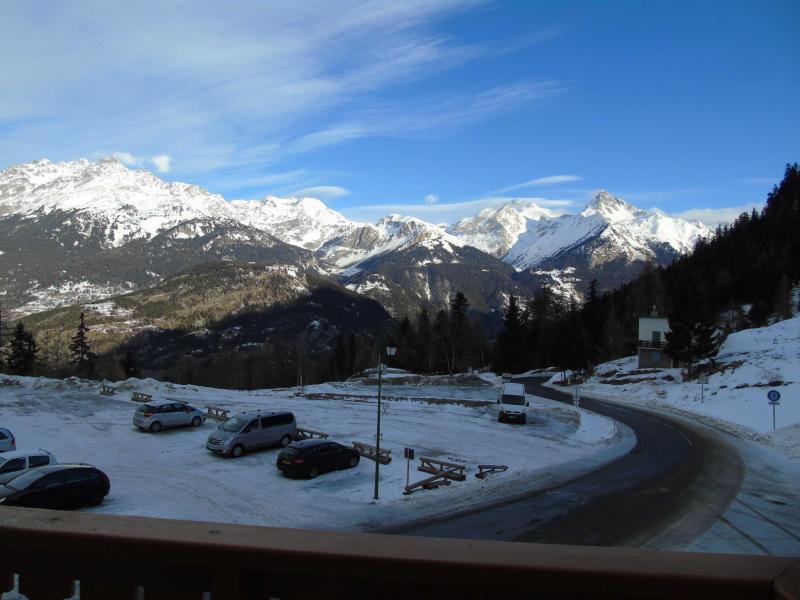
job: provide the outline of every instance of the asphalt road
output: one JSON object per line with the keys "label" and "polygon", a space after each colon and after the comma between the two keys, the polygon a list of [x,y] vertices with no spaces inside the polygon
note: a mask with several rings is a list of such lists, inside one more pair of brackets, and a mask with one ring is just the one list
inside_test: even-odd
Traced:
{"label": "asphalt road", "polygon": [[[584,476],[561,485],[463,512],[405,525],[386,532],[405,535],[587,545],[674,548],[685,547],[715,523],[736,494],[744,474],[744,467],[737,451],[713,430],[664,415],[591,399],[582,399],[581,407],[612,418],[630,427],[636,433],[637,443],[631,452]],[[527,393],[560,401],[572,403],[571,395],[541,387],[546,378],[515,378],[525,384]]]}

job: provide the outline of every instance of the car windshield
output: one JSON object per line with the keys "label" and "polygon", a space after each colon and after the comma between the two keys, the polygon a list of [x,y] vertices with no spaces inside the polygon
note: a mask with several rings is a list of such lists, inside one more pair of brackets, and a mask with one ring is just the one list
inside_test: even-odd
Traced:
{"label": "car windshield", "polygon": [[219,429],[229,432],[237,432],[241,430],[248,422],[249,424],[249,419],[245,419],[236,417],[231,419],[220,425]]}
{"label": "car windshield", "polygon": [[31,470],[7,482],[5,485],[10,488],[17,490],[22,490],[27,488],[32,483],[41,478],[44,474],[36,471],[39,470]]}
{"label": "car windshield", "polygon": [[525,400],[524,396],[516,395],[503,394],[501,398],[501,403],[509,405],[516,405],[521,406],[525,404]]}

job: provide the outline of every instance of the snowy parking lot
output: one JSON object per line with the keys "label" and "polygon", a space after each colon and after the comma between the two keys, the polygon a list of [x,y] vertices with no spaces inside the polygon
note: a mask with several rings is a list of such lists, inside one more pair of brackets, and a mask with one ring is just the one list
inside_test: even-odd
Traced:
{"label": "snowy parking lot", "polygon": [[[530,397],[528,425],[498,424],[495,403],[499,390],[496,383],[473,386],[443,385],[385,385],[381,445],[391,450],[393,461],[380,469],[380,501],[373,501],[374,462],[363,458],[356,468],[325,474],[311,481],[284,478],[275,467],[278,449],[255,452],[234,460],[208,453],[204,443],[217,424],[211,419],[199,428],[168,430],[156,434],[141,432],[132,426],[132,416],[138,404],[130,400],[133,390],[150,394],[155,398],[186,400],[197,407],[218,406],[237,412],[248,410],[293,410],[300,426],[331,433],[331,438],[349,446],[355,440],[373,444],[377,409],[375,387],[358,382],[326,384],[298,389],[236,391],[174,385],[148,380],[130,380],[116,384],[118,394],[101,397],[96,381],[20,378],[21,385],[0,388],[0,426],[7,427],[16,435],[18,449],[42,448],[53,452],[61,462],[87,462],[104,470],[111,477],[112,489],[102,506],[88,510],[105,513],[236,523],[328,529],[367,530],[468,507],[555,484],[591,470],[628,451],[635,442],[632,432],[608,419],[552,401]],[[434,490],[403,496],[407,476],[403,448],[414,448],[416,455],[467,464],[467,480]],[[474,478],[478,464],[508,464],[509,470],[482,481]],[[411,464],[411,482],[428,477]]]}

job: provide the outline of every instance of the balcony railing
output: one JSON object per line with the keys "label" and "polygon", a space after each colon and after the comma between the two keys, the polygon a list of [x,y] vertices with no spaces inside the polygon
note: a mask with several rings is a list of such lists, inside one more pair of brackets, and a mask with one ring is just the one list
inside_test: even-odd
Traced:
{"label": "balcony railing", "polygon": [[666,347],[666,342],[662,341],[658,341],[658,342],[650,340],[638,340],[638,347],[643,348],[662,349]]}
{"label": "balcony railing", "polygon": [[33,600],[70,597],[78,579],[80,598],[210,599],[309,598],[517,598],[561,596],[681,598],[796,598],[800,591],[800,559],[772,557],[677,553],[636,549],[581,547],[327,532],[0,507],[0,592],[8,590],[14,573],[19,574],[19,591]]}

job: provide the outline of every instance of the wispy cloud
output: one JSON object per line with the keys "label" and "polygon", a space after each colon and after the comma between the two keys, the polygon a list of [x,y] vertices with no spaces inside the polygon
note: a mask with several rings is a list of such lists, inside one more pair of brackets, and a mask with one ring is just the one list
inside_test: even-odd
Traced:
{"label": "wispy cloud", "polygon": [[568,208],[574,207],[576,203],[573,199],[559,199],[536,197],[489,196],[460,202],[442,203],[392,203],[369,205],[345,208],[340,211],[349,218],[360,221],[374,222],[388,214],[396,213],[414,216],[426,220],[438,223],[454,223],[464,217],[473,216],[479,211],[486,208],[499,208],[505,204],[512,201],[534,202],[540,206],[553,209],[556,213],[561,214],[568,212]]}
{"label": "wispy cloud", "polygon": [[289,3],[237,2],[235,10],[222,3],[191,4],[149,1],[112,3],[90,0],[76,4],[49,6],[46,20],[35,3],[1,2],[0,70],[3,74],[3,92],[0,96],[0,123],[4,124],[0,166],[46,156],[59,160],[110,153],[121,148],[120,161],[191,180],[225,193],[244,188],[240,181],[256,181],[282,161],[322,147],[370,136],[434,136],[559,95],[565,91],[559,82],[512,81],[486,88],[466,85],[445,94],[424,96],[403,84],[434,79],[436,74],[511,49],[465,44],[434,29],[443,19],[472,9],[483,0],[407,0],[398,3],[357,0],[342,5],[320,0],[299,0]]}
{"label": "wispy cloud", "polygon": [[[135,156],[128,152],[114,152],[110,154],[129,167],[154,167],[159,173],[170,173],[172,158],[168,155],[158,155],[147,158]],[[99,155],[99,153],[94,154]]]}
{"label": "wispy cloud", "polygon": [[313,186],[294,191],[289,195],[299,197],[312,197],[325,200],[325,199],[330,200],[350,194],[348,189],[338,186],[326,185],[324,186]]}
{"label": "wispy cloud", "polygon": [[738,183],[742,183],[750,185],[765,186],[770,186],[777,185],[781,179],[779,178],[759,177],[752,177],[748,178],[742,178],[735,181]]}
{"label": "wispy cloud", "polygon": [[691,221],[698,221],[713,229],[720,225],[731,223],[743,213],[749,213],[755,208],[758,212],[764,207],[765,203],[755,203],[732,207],[712,208],[702,208],[692,209],[676,213],[670,213],[671,216]]}
{"label": "wispy cloud", "polygon": [[552,175],[533,179],[520,183],[504,187],[493,191],[492,194],[502,194],[517,190],[535,187],[554,185],[578,181],[582,179],[582,177],[574,175]]}
{"label": "wispy cloud", "polygon": [[439,196],[435,194],[427,194],[424,198],[424,202],[429,205],[431,204],[435,204],[439,202]]}

